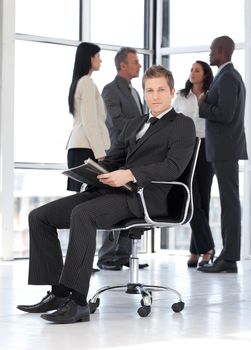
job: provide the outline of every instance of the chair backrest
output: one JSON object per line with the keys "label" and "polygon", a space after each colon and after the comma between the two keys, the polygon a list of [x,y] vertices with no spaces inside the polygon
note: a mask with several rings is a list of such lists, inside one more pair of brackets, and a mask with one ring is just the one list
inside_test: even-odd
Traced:
{"label": "chair backrest", "polygon": [[176,185],[169,183],[173,186],[169,192],[167,201],[168,209],[168,216],[164,218],[163,217],[157,218],[150,218],[150,221],[146,219],[140,218],[127,219],[120,222],[110,228],[101,228],[104,229],[108,229],[113,231],[130,230],[133,232],[141,229],[142,233],[145,230],[150,229],[154,227],[164,227],[182,225],[189,222],[191,220],[193,213],[193,198],[192,189],[194,174],[195,169],[200,145],[200,139],[196,138],[194,149],[192,156],[186,168],[180,177],[175,181]]}
{"label": "chair backrest", "polygon": [[[178,182],[182,182],[188,187],[190,194],[189,206],[183,223],[184,224],[190,221],[192,217],[193,213],[193,182],[194,174],[198,156],[200,145],[200,138],[196,137],[196,140],[193,153],[188,165],[182,174],[177,180]],[[175,220],[179,221],[184,217],[186,208],[185,206],[187,195],[184,188],[180,186],[173,186],[170,191],[168,197],[168,206],[169,210],[168,214],[169,218]]]}

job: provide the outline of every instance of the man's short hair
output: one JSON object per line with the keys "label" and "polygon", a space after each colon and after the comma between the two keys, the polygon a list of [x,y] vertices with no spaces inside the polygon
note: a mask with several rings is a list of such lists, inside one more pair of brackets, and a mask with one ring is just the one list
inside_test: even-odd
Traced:
{"label": "man's short hair", "polygon": [[215,38],[213,42],[214,42],[217,48],[221,48],[225,53],[225,54],[228,59],[231,59],[231,57],[235,49],[235,43],[232,38],[231,38],[228,36],[223,36]]}
{"label": "man's short hair", "polygon": [[161,77],[165,77],[168,85],[171,91],[174,87],[174,80],[172,72],[164,67],[160,65],[153,65],[147,69],[144,74],[142,80],[142,85],[144,90],[145,88],[145,81],[148,79],[156,78]]}
{"label": "man's short hair", "polygon": [[117,71],[121,71],[119,70],[121,69],[120,64],[123,63],[127,64],[128,62],[128,54],[130,53],[137,54],[137,50],[133,48],[129,47],[122,47],[117,53],[114,58],[115,64]]}

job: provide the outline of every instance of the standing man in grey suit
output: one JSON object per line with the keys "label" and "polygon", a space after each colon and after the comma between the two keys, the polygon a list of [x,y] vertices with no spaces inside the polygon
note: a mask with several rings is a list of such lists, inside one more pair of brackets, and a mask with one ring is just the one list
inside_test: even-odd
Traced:
{"label": "standing man in grey suit", "polygon": [[241,228],[241,212],[239,194],[239,169],[238,160],[247,158],[246,141],[244,127],[245,95],[245,86],[239,73],[234,67],[231,60],[235,47],[233,40],[227,36],[222,36],[213,40],[210,49],[210,66],[218,66],[219,69],[211,85],[207,94],[203,94],[199,99],[199,116],[206,119],[206,151],[207,161],[212,163],[213,169],[218,181],[221,206],[221,230],[222,234],[223,248],[219,256],[212,264],[208,264],[197,269],[204,272],[218,273],[223,271],[237,273],[237,262],[240,258]]}
{"label": "standing man in grey suit", "polygon": [[[135,120],[143,120],[144,110],[138,92],[132,87],[131,82],[132,79],[138,77],[141,66],[138,59],[137,52],[134,48],[126,47],[122,47],[115,56],[115,64],[117,72],[115,79],[104,87],[102,94],[107,111],[107,116],[106,123],[109,132],[111,143],[111,148],[115,145],[121,132],[128,121]],[[97,264],[99,268],[107,270],[118,270],[122,269],[122,266],[129,266],[129,257],[131,253],[131,241],[126,233],[124,232],[113,234],[106,231],[102,233],[102,245],[98,253],[99,258]],[[142,268],[149,266],[146,264],[140,264],[139,267]]]}
{"label": "standing man in grey suit", "polygon": [[[52,202],[33,210],[29,215],[30,243],[29,278],[29,284],[38,285],[51,285],[51,289],[41,301],[32,305],[18,305],[18,309],[30,313],[46,313],[41,315],[43,319],[56,323],[72,323],[80,321],[89,321],[90,313],[87,298],[96,246],[96,228],[108,228],[123,220],[131,218],[142,218],[144,214],[137,191],[125,191],[119,187],[129,182],[137,189],[143,187],[149,215],[153,217],[165,217],[167,213],[167,198],[170,188],[163,189],[162,185],[153,186],[151,181],[172,181],[180,177],[187,166],[192,155],[195,143],[195,127],[193,121],[181,114],[176,113],[170,104],[174,94],[174,83],[172,73],[161,66],[152,66],[146,70],[143,79],[144,94],[151,113],[141,120],[132,121],[126,125],[116,148],[111,149],[109,153],[101,163],[109,172],[98,176],[99,181],[107,186],[98,187],[94,186],[88,188],[84,191]],[[66,258],[64,264],[57,229],[70,228],[69,240]],[[45,312],[58,309],[51,313]],[[151,123],[154,118],[155,124]]]}

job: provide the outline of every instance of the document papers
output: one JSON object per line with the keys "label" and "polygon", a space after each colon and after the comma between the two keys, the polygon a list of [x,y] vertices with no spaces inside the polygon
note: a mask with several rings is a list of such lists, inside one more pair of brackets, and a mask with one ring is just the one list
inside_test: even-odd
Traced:
{"label": "document papers", "polygon": [[[72,168],[62,172],[65,175],[79,182],[100,187],[110,187],[112,186],[105,185],[97,179],[97,175],[102,174],[108,173],[108,171],[99,164],[91,159],[89,157],[82,165]],[[129,191],[133,191],[133,188],[128,184],[121,186],[125,189]]]}

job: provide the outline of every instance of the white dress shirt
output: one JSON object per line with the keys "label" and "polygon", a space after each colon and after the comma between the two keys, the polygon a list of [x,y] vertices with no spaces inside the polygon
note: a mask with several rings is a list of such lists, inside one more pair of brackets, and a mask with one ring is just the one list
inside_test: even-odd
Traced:
{"label": "white dress shirt", "polygon": [[[140,139],[143,136],[150,126],[150,124],[149,119],[153,117],[154,117],[151,113],[150,111],[148,121],[143,125],[142,129],[138,132],[136,136],[136,140]],[[159,119],[162,117],[172,109],[172,107],[167,110],[163,112],[157,116],[155,117]]]}
{"label": "white dress shirt", "polygon": [[182,96],[179,91],[177,92],[176,97],[173,103],[173,106],[176,112],[181,113],[182,113],[186,116],[190,117],[194,121],[196,130],[196,136],[200,137],[201,138],[205,138],[205,120],[199,117],[199,110],[198,101],[196,96],[191,89],[189,93],[186,98],[183,94]]}
{"label": "white dress shirt", "polygon": [[[150,111],[149,116],[149,117],[147,121],[148,122],[145,122],[143,126],[139,132],[138,132],[136,136],[136,140],[140,139],[143,136],[150,126],[149,118],[150,120],[150,118],[154,117]],[[167,113],[171,110],[172,110],[173,107],[170,107],[170,108],[166,110],[157,116],[155,117],[159,119],[161,118]],[[134,176],[133,183],[137,183],[137,181],[135,177]]]}

